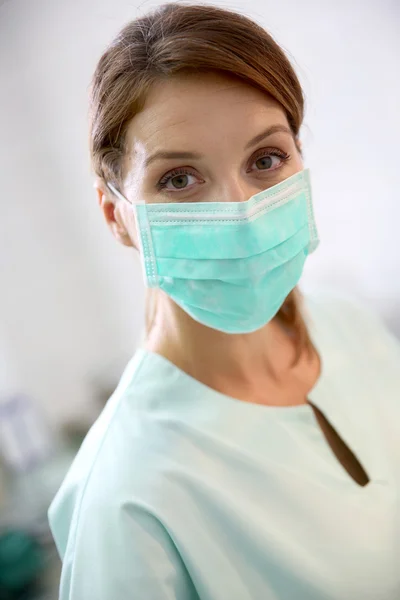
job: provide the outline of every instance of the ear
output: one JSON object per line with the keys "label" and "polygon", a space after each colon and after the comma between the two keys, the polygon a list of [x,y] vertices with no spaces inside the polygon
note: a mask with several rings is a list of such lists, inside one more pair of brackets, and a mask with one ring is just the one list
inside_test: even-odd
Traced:
{"label": "ear", "polygon": [[296,147],[300,154],[301,156],[302,154],[302,142],[297,136],[295,139],[295,143]]}
{"label": "ear", "polygon": [[122,244],[126,246],[133,246],[133,244],[124,222],[123,216],[120,209],[120,203],[106,187],[103,182],[97,180],[94,185],[97,194],[98,202],[108,225],[115,238]]}

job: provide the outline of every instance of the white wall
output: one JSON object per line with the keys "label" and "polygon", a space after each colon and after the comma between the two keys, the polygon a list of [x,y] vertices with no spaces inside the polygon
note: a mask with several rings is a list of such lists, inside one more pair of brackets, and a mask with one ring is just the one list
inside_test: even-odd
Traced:
{"label": "white wall", "polygon": [[[143,325],[143,291],[139,262],[130,252],[116,245],[104,226],[92,190],[87,148],[87,89],[96,61],[107,42],[125,22],[157,3],[114,0],[10,0],[0,4],[0,172],[1,176],[0,235],[0,344],[1,348],[0,393],[16,387],[32,394],[54,422],[90,411],[94,381],[113,383],[138,341]],[[399,108],[400,4],[395,0],[282,0],[245,0],[218,3],[247,13],[261,21],[294,58],[307,95],[306,123],[303,134],[307,163],[312,167],[316,207],[322,243],[308,266],[304,284],[337,285],[371,301],[400,332],[400,223],[399,164],[400,116]]]}

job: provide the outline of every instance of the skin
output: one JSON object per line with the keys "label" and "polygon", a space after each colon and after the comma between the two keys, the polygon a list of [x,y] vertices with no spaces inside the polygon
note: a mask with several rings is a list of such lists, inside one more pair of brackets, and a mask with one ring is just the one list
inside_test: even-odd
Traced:
{"label": "skin", "polygon": [[[134,117],[129,126],[127,136],[127,151],[123,167],[122,193],[133,203],[188,202],[209,201],[244,202],[255,194],[280,182],[303,169],[299,143],[291,133],[285,113],[280,105],[260,91],[236,80],[212,74],[167,79],[154,85],[141,112]],[[275,319],[254,333],[231,335],[216,331],[194,321],[163,292],[157,289],[157,309],[155,322],[147,342],[147,349],[160,354],[203,383],[236,399],[268,405],[290,406],[304,403],[320,372],[320,363],[317,353],[302,356],[296,366],[292,367],[294,352],[293,341]],[[96,183],[99,203],[109,226],[117,241],[138,249],[138,238],[131,206],[115,197],[101,180]],[[156,152],[196,153],[197,157],[151,159]],[[168,180],[166,189],[158,189],[157,182],[176,167],[188,171]],[[270,128],[274,128],[274,132],[248,147],[250,141]],[[289,157],[285,160],[270,153],[277,151]]]}

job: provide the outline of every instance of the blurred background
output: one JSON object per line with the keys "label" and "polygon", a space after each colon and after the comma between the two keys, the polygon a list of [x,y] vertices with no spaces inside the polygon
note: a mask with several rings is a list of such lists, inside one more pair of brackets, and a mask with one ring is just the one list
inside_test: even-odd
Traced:
{"label": "blurred background", "polygon": [[[139,261],[133,252],[118,246],[109,234],[96,203],[87,147],[87,96],[92,72],[105,46],[126,22],[161,2],[113,0],[0,0],[0,507],[0,599],[56,599],[59,565],[47,526],[46,510],[87,430],[114,389],[124,367],[142,338],[144,326],[144,292]],[[309,260],[302,287],[307,291],[317,287],[340,289],[371,304],[396,334],[400,335],[400,164],[399,160],[400,120],[400,1],[394,0],[243,0],[214,3],[248,14],[266,27],[290,55],[304,87],[308,106],[302,134],[305,159],[312,172],[316,214],[322,242],[317,253]]]}

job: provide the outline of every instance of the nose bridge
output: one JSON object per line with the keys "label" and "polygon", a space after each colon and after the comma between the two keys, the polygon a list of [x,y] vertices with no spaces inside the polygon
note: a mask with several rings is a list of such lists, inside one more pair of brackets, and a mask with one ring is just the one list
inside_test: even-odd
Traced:
{"label": "nose bridge", "polygon": [[257,190],[239,173],[232,172],[225,174],[225,177],[221,181],[218,187],[219,194],[219,202],[245,202],[255,194]]}

